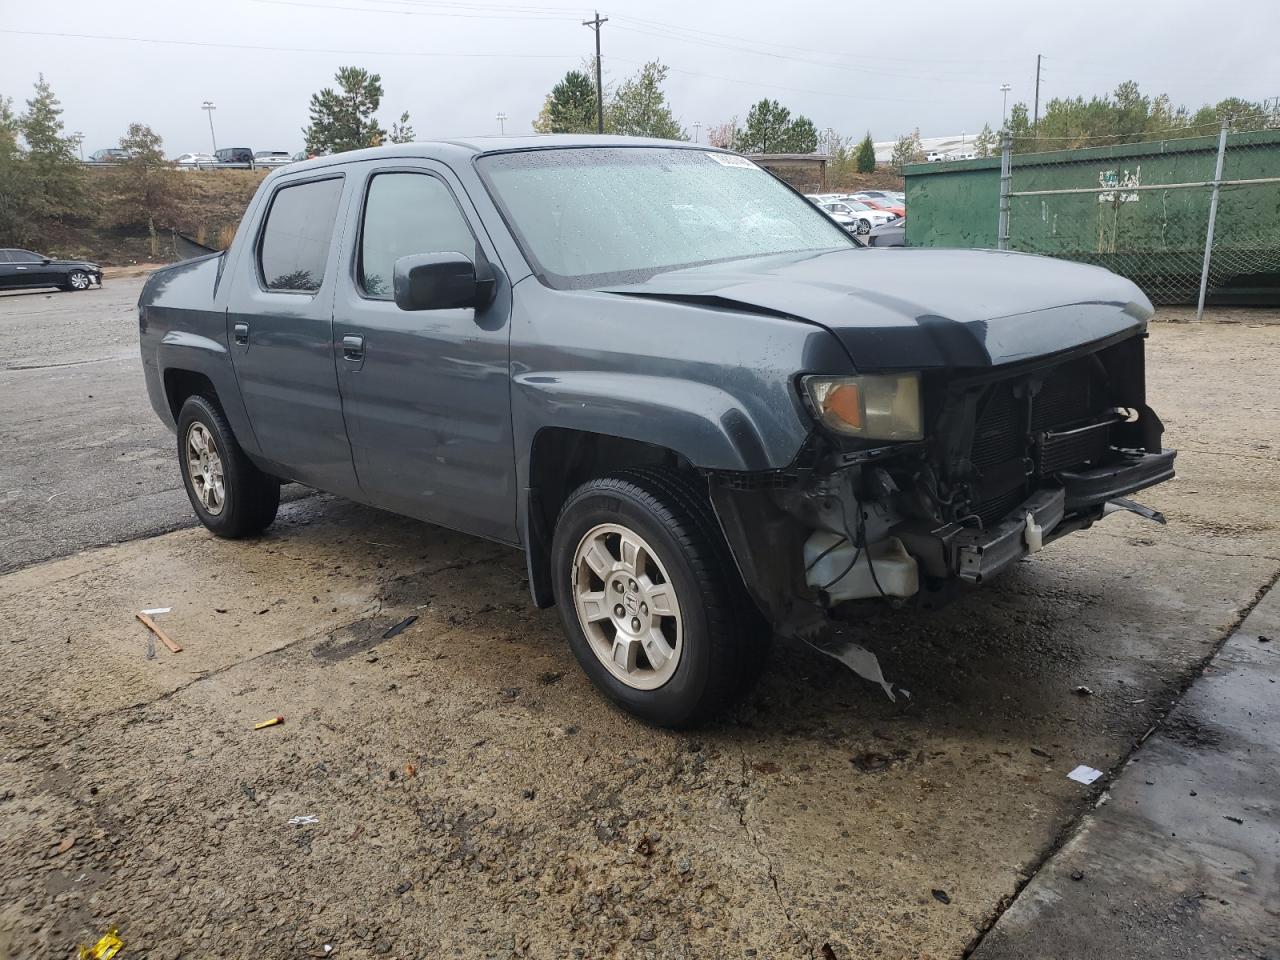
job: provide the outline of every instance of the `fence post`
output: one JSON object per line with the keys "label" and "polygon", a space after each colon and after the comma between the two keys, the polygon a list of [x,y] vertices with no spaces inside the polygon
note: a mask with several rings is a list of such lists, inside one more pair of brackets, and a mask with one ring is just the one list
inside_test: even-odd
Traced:
{"label": "fence post", "polygon": [[1207,291],[1216,218],[1224,166],[1224,159],[1230,120],[1224,117],[1221,125],[1216,164],[1212,188],[1203,262],[1200,283],[1196,318],[1201,321],[1203,315]]}
{"label": "fence post", "polygon": [[997,243],[997,250],[1007,250],[1009,246],[1009,237],[1011,170],[1012,137],[1008,128],[1001,131],[1001,169],[999,189],[999,213]]}

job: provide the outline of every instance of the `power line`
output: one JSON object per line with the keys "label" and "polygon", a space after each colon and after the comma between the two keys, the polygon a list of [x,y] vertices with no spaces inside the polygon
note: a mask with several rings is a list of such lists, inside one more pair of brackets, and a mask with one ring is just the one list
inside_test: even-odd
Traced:
{"label": "power line", "polygon": [[447,11],[388,10],[351,5],[306,2],[299,0],[252,0],[256,3],[281,6],[300,7],[306,9],[324,9],[354,12],[362,14],[374,13],[395,16],[419,16],[482,19],[497,19],[566,22],[577,18],[573,16],[527,12],[493,13],[482,12],[483,6],[466,12]]}
{"label": "power line", "polygon": [[377,50],[361,50],[330,48],[312,48],[241,44],[225,42],[182,40],[111,35],[100,35],[60,32],[35,31],[0,28],[0,33],[29,36],[168,45],[192,47],[249,50],[253,51],[328,54],[336,54],[358,56],[400,56],[430,58],[487,58],[552,59],[556,60],[577,59],[578,54],[560,54],[456,52]]}

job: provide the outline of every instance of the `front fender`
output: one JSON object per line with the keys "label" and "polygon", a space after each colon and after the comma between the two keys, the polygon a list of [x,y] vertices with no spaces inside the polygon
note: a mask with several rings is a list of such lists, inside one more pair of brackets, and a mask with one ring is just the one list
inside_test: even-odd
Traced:
{"label": "front fender", "polygon": [[513,382],[513,404],[519,404],[532,422],[643,442],[674,451],[696,467],[713,470],[745,471],[766,470],[791,463],[805,438],[803,432],[777,429],[777,424],[761,424],[729,391],[703,383],[649,375],[590,371],[541,372],[517,375]]}

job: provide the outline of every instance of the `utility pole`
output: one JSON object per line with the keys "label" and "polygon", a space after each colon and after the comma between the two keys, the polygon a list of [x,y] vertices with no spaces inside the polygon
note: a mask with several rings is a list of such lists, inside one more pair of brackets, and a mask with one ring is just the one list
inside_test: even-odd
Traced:
{"label": "utility pole", "polygon": [[202,109],[206,111],[208,116],[214,153],[216,154],[217,150],[216,143],[216,136],[214,133],[214,127],[212,117],[212,112],[216,109],[216,105],[211,101],[207,100],[202,102]]}
{"label": "utility pole", "polygon": [[1037,53],[1037,60],[1034,101],[1033,124],[1033,133],[1038,130],[1038,109],[1040,90],[1041,68],[1042,55]]}
{"label": "utility pole", "polygon": [[76,131],[72,133],[71,137],[77,145],[79,151],[80,159],[83,163],[84,158],[83,151],[84,134],[80,131]]}
{"label": "utility pole", "polygon": [[596,10],[592,21],[584,21],[583,25],[593,28],[595,35],[595,45],[596,49],[595,62],[595,73],[597,108],[597,133],[604,134],[601,54],[601,44],[600,31],[603,24],[608,22],[608,18],[601,18]]}
{"label": "utility pole", "polygon": [[500,135],[505,135],[505,120],[508,119],[506,114],[503,111],[496,114],[496,119],[500,127]]}
{"label": "utility pole", "polygon": [[702,126],[702,122],[694,122],[695,134],[695,144],[700,143],[700,130]]}
{"label": "utility pole", "polygon": [[1011,89],[1011,85],[1007,82],[1001,84],[1000,89],[1002,93],[1002,131],[1007,127],[1007,94]]}

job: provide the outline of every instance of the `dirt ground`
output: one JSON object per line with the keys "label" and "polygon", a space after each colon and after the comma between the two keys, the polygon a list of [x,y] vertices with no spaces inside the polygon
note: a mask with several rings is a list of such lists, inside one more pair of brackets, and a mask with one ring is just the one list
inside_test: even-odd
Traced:
{"label": "dirt ground", "polygon": [[[1086,788],[1065,777],[1080,762],[1111,772],[1174,702],[1208,655],[1280,573],[1280,404],[1276,329],[1259,325],[1154,324],[1149,348],[1150,394],[1180,455],[1178,479],[1139,498],[1169,515],[1164,529],[1125,514],[1057,543],[956,605],[931,615],[887,614],[859,628],[889,677],[912,693],[898,702],[809,649],[779,644],[757,693],[735,714],[693,735],[643,728],[598,698],[567,652],[555,613],[531,608],[518,553],[319,495],[291,505],[265,539],[231,544],[191,528],[33,564],[0,577],[0,958],[63,956],[117,924],[128,957],[789,958],[957,958],[986,929],[1107,781]],[[151,640],[133,614],[147,607],[173,607],[159,621],[185,649],[176,655]],[[255,732],[253,724],[279,714],[285,723]]]}

